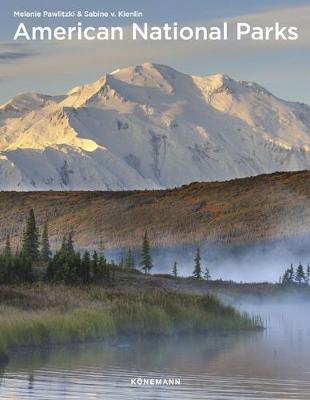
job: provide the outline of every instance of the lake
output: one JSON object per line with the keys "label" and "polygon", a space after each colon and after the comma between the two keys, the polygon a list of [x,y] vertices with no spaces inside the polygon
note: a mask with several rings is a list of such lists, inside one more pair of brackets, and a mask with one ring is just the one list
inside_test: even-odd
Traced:
{"label": "lake", "polygon": [[[254,303],[238,304],[241,309],[261,314],[266,324],[266,331],[212,336],[189,336],[143,340],[124,340],[117,344],[98,343],[67,347],[57,347],[50,351],[20,352],[12,357],[8,365],[1,371],[0,386],[0,399],[7,399],[138,399],[198,399],[233,399],[237,400],[254,399],[310,399],[310,335],[309,304],[293,303],[288,300],[271,304]],[[137,379],[132,386],[131,380],[136,378],[147,379],[176,379],[175,385],[139,385]]]}

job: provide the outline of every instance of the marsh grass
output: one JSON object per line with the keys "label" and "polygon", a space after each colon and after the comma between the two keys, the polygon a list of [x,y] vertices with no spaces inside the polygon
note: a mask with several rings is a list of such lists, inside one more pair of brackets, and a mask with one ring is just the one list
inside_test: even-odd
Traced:
{"label": "marsh grass", "polygon": [[[2,293],[2,305],[0,309],[0,354],[6,354],[12,349],[22,346],[36,346],[88,341],[129,335],[140,337],[150,335],[171,335],[179,333],[207,333],[213,331],[227,331],[257,329],[262,326],[260,319],[251,317],[246,314],[241,314],[230,306],[225,306],[213,295],[202,296],[178,293],[161,289],[143,290],[136,292],[104,288],[95,286],[91,286],[78,288],[59,285],[38,285],[34,287],[5,287]],[[18,307],[16,301],[18,297]]]}

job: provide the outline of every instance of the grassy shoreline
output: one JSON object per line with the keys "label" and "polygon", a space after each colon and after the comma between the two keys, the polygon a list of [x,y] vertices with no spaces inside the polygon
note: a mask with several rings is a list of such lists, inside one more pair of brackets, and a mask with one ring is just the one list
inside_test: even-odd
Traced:
{"label": "grassy shoreline", "polygon": [[218,331],[235,331],[259,329],[263,327],[260,318],[240,313],[231,306],[225,306],[213,295],[186,294],[159,288],[134,291],[129,289],[107,288],[92,285],[80,287],[72,287],[61,285],[35,284],[37,285],[5,286],[1,287],[0,304],[0,359],[5,360],[12,350],[22,346],[35,347],[45,345],[61,344],[118,338],[124,335],[140,337],[194,333],[206,333]]}

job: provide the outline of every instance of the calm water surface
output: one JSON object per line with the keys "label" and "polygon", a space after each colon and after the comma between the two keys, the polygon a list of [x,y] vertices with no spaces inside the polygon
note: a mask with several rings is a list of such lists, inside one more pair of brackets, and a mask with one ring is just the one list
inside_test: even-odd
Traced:
{"label": "calm water surface", "polygon": [[[267,329],[263,332],[246,333],[212,337],[196,336],[145,341],[141,342],[125,341],[117,345],[97,344],[86,345],[67,349],[59,347],[50,352],[17,353],[0,373],[0,399],[7,399],[141,399],[198,399],[234,399],[238,400],[251,399],[310,399],[310,334],[309,305],[283,303],[278,304],[256,305],[247,304],[246,309],[263,315],[266,321]],[[173,386],[134,386],[130,384],[132,378],[179,378],[182,384]]]}

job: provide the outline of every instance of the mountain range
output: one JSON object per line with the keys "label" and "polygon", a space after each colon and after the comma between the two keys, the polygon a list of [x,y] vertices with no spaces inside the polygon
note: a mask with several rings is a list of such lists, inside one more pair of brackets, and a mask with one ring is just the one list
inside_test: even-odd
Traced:
{"label": "mountain range", "polygon": [[281,100],[256,83],[234,80],[225,75],[219,74],[203,77],[186,75],[166,66],[146,63],[141,65],[117,70],[92,83],[76,87],[64,95],[51,96],[34,93],[23,93],[0,106],[0,190],[118,190],[170,188],[195,181],[220,181],[278,171],[294,171],[310,169],[310,107],[305,104]]}

